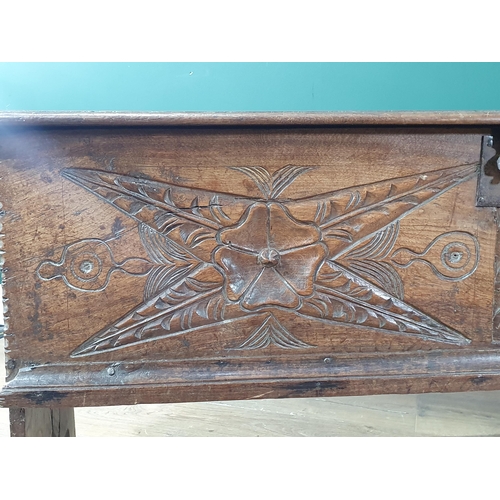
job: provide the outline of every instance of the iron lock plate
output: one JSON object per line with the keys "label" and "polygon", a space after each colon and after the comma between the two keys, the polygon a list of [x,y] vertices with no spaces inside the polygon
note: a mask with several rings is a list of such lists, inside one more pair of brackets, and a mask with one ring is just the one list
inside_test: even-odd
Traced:
{"label": "iron lock plate", "polygon": [[481,207],[500,207],[500,159],[499,155],[500,149],[500,133],[494,133],[493,135],[483,136],[482,140],[481,155],[481,160],[478,180],[476,202],[476,206]]}

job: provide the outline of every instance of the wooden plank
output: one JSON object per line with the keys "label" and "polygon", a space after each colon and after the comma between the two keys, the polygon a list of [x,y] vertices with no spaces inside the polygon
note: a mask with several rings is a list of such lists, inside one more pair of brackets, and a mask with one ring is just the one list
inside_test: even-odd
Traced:
{"label": "wooden plank", "polygon": [[477,112],[465,111],[455,111],[451,112],[355,112],[345,113],[339,112],[254,112],[238,113],[224,112],[214,113],[206,112],[202,113],[192,112],[172,113],[98,112],[0,112],[0,126],[7,127],[72,127],[131,126],[135,127],[148,126],[308,126],[373,126],[377,127],[394,126],[409,126],[496,127],[500,126],[500,112],[496,111]]}
{"label": "wooden plank", "polygon": [[49,408],[10,408],[11,437],[75,437],[75,420],[73,408],[65,408],[61,409]]}
{"label": "wooden plank", "polygon": [[262,381],[252,380],[221,383],[214,383],[207,380],[197,383],[174,384],[167,386],[153,384],[73,388],[69,387],[12,389],[4,388],[0,402],[0,406],[23,406],[34,407],[46,404],[56,408],[71,405],[75,407],[90,406],[125,405],[206,401],[212,401],[272,399],[370,395],[379,394],[416,394],[429,392],[459,392],[500,390],[500,375],[476,373],[433,376],[425,374],[419,377],[404,376],[368,378],[351,378],[308,380],[299,379],[285,380],[270,379]]}
{"label": "wooden plank", "polygon": [[[500,435],[500,422],[497,417],[500,410],[499,391],[480,392],[424,395],[392,395],[352,397],[238,401],[218,402],[96,407],[75,409],[79,437],[144,436],[357,436],[490,436]],[[9,409],[0,409],[0,438],[9,436]],[[3,379],[4,354],[0,349],[0,379]]]}

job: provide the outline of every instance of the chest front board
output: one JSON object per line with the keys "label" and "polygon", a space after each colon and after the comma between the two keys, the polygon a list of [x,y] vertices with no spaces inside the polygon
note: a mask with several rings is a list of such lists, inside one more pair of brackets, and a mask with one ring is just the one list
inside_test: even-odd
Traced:
{"label": "chest front board", "polygon": [[496,208],[476,208],[476,188],[482,136],[436,129],[228,127],[123,128],[17,130],[3,134],[0,144],[0,196],[5,212],[3,222],[8,329],[6,336],[8,379],[3,400],[23,407],[48,401],[56,405],[93,405],[202,400],[497,388],[500,363],[494,331],[495,296]]}

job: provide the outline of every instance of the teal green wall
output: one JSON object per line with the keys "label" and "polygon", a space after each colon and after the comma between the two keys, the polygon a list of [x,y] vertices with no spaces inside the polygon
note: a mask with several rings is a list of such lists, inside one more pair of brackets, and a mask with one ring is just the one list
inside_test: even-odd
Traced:
{"label": "teal green wall", "polygon": [[189,111],[310,111],[329,110],[335,111],[418,110],[500,110],[500,63],[0,63],[0,110],[40,110]]}

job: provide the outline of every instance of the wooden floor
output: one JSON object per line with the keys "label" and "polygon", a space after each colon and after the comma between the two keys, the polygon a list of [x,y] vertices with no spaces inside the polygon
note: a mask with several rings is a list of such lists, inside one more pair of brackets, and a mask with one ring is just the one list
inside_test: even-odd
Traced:
{"label": "wooden floor", "polygon": [[[86,408],[76,408],[77,436],[414,436],[500,436],[500,391],[488,392],[412,395],[393,395],[352,397],[221,402]],[[8,409],[0,409],[0,436],[9,436]],[[3,350],[0,350],[0,378],[4,379]]]}

